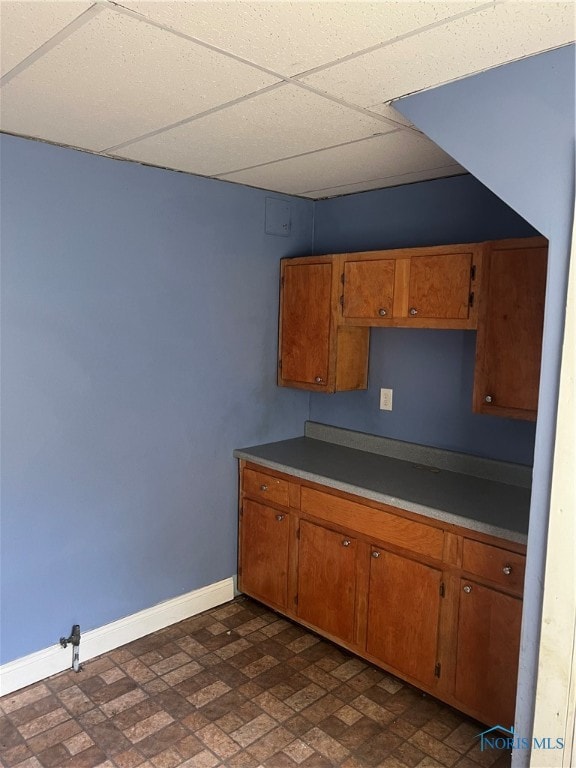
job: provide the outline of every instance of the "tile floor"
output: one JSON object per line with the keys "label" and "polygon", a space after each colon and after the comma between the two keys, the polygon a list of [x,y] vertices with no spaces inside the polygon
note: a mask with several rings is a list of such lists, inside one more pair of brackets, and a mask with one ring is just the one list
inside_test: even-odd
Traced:
{"label": "tile floor", "polygon": [[510,755],[493,751],[480,751],[477,737],[483,726],[247,599],[241,596],[230,603],[160,631],[86,663],[79,674],[70,670],[0,699],[0,764],[8,768],[92,768],[217,768],[294,768],[373,768],[506,768]]}

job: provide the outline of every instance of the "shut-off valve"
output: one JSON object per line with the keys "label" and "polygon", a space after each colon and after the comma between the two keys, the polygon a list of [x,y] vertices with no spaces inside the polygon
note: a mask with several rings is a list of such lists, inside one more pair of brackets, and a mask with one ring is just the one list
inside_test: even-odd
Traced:
{"label": "shut-off valve", "polygon": [[72,626],[72,632],[68,638],[62,637],[60,639],[60,645],[65,649],[70,643],[73,647],[72,668],[75,672],[79,672],[81,669],[79,658],[79,648],[81,636],[80,631],[80,625],[77,624]]}

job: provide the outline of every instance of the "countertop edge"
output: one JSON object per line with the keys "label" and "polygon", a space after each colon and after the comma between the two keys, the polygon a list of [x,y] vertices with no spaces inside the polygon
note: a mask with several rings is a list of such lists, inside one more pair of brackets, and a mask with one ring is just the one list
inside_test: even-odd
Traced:
{"label": "countertop edge", "polygon": [[233,454],[235,458],[244,460],[306,480],[385,504],[432,519],[516,543],[526,545],[528,535],[484,523],[473,519],[460,516],[441,510],[411,502],[330,478],[274,461],[262,458],[242,449],[235,449]]}

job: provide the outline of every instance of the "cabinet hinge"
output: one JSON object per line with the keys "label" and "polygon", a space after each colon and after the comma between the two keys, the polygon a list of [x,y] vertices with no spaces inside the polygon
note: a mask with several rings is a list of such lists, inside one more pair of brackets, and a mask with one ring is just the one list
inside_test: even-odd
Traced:
{"label": "cabinet hinge", "polygon": [[469,296],[469,306],[473,308],[474,302],[475,295],[474,292],[471,292]]}
{"label": "cabinet hinge", "polygon": [[294,604],[297,605],[298,605],[298,596],[297,594],[294,598]]}
{"label": "cabinet hinge", "polygon": [[344,286],[345,282],[345,274],[346,273],[342,272],[341,277],[341,282]]}
{"label": "cabinet hinge", "polygon": [[444,598],[445,596],[445,583],[441,581],[439,589],[440,597]]}
{"label": "cabinet hinge", "polygon": [[299,526],[296,532],[296,537],[299,541],[300,539],[300,529]]}
{"label": "cabinet hinge", "polygon": [[283,275],[281,278],[281,288],[285,287],[284,286],[285,278]]}
{"label": "cabinet hinge", "polygon": [[278,362],[279,371],[280,370],[282,370],[282,362],[281,358]]}
{"label": "cabinet hinge", "polygon": [[470,276],[472,281],[476,279],[476,265],[472,265],[471,268],[470,272]]}
{"label": "cabinet hinge", "polygon": [[342,308],[344,307],[344,297],[345,296],[341,295],[339,301]]}
{"label": "cabinet hinge", "polygon": [[435,665],[434,672],[435,677],[440,678],[441,674],[441,665],[438,661]]}

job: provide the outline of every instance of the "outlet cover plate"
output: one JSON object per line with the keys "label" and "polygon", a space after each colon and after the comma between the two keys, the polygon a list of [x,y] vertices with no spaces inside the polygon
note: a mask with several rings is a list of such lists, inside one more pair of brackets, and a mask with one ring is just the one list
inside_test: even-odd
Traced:
{"label": "outlet cover plate", "polygon": [[393,403],[393,389],[381,388],[380,393],[380,410],[392,411]]}

